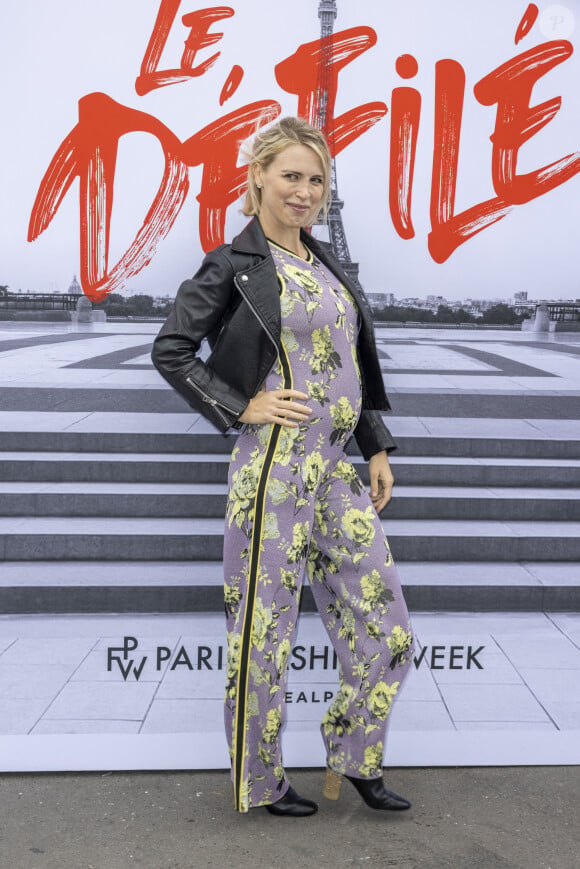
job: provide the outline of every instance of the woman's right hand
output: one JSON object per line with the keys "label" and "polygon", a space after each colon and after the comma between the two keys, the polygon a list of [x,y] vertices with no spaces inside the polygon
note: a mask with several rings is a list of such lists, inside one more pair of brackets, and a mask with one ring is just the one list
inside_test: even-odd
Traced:
{"label": "woman's right hand", "polygon": [[311,408],[299,402],[309,400],[309,395],[300,391],[289,389],[270,391],[263,389],[252,398],[244,411],[239,418],[240,422],[248,424],[260,424],[273,423],[290,427],[297,427],[299,423],[306,421],[312,412]]}

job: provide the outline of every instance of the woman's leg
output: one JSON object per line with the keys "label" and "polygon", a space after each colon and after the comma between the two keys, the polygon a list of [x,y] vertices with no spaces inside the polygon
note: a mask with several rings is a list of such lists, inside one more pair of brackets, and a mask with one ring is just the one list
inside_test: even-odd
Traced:
{"label": "woman's leg", "polygon": [[317,493],[314,528],[308,560],[308,571],[314,598],[339,660],[340,668],[340,684],[338,693],[325,714],[321,728],[329,765],[335,772],[359,778],[381,777],[388,715],[412,660],[412,638],[407,608],[401,590],[400,583],[379,518],[353,466],[343,457],[326,476]]}
{"label": "woman's leg", "polygon": [[225,723],[232,764],[235,808],[243,813],[252,807],[274,803],[284,796],[289,786],[283,767],[280,732],[285,719],[285,699],[287,663],[295,634],[301,585],[313,517],[313,499],[305,499],[297,514],[296,500],[289,488],[289,462],[283,463],[287,453],[287,435],[277,439],[277,426],[264,428],[271,433],[263,445],[249,435],[241,436],[232,456],[224,545],[225,595],[228,641]]}

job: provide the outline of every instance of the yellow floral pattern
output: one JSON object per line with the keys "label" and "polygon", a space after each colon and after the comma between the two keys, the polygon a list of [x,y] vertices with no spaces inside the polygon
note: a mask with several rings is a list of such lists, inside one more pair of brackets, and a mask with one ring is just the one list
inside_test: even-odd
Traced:
{"label": "yellow floral pattern", "polygon": [[[359,475],[344,450],[356,427],[362,404],[357,349],[358,321],[355,303],[347,289],[317,263],[307,263],[271,246],[280,281],[282,325],[280,358],[263,385],[270,391],[289,386],[306,393],[313,413],[297,426],[249,425],[238,438],[230,466],[224,553],[224,596],[229,630],[226,669],[226,720],[230,721],[229,741],[234,768],[240,771],[239,810],[276,801],[287,788],[281,749],[288,669],[304,658],[292,656],[304,574],[308,577],[314,600],[330,637],[338,661],[339,687],[323,717],[321,729],[329,764],[335,771],[371,778],[381,774],[387,717],[412,659],[412,637],[400,585],[381,524]],[[240,683],[244,691],[244,738],[236,742],[240,731],[236,727]],[[255,598],[247,604],[249,582],[255,582]],[[254,528],[259,527],[259,541],[253,539]],[[242,636],[250,637],[244,648]]]}

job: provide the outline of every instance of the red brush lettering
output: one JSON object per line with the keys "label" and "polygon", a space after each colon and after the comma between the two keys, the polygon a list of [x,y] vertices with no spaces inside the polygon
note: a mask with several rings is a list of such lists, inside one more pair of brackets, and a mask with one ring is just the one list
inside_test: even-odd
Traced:
{"label": "red brush lettering", "polygon": [[431,256],[438,263],[444,262],[458,246],[487,227],[503,218],[510,210],[509,204],[497,197],[472,207],[458,215],[454,213],[458,168],[460,137],[465,87],[465,74],[461,65],[454,60],[441,60],[436,65],[435,110],[435,135],[430,212],[432,230],[428,237],[428,245]]}
{"label": "red brush lettering", "polygon": [[183,16],[182,20],[184,25],[190,28],[190,33],[185,43],[185,48],[181,62],[181,67],[189,70],[192,76],[201,76],[215,63],[221,52],[217,52],[197,67],[193,65],[198,51],[219,41],[223,38],[223,33],[208,34],[208,28],[215,22],[233,16],[235,11],[229,7],[217,7],[195,11]]}
{"label": "red brush lettering", "polygon": [[[200,196],[200,238],[205,251],[224,241],[225,209],[240,196],[246,173],[245,167],[236,167],[240,140],[246,138],[260,125],[279,116],[280,104],[267,101],[253,103],[208,126],[182,144],[168,128],[152,116],[120,105],[104,94],[94,93],[79,100],[79,122],[57,151],[41,183],[30,217],[28,240],[33,241],[48,227],[75,178],[80,178],[80,277],[84,292],[94,302],[100,302],[149,263],[159,243],[170,230],[186,198],[189,185],[187,167],[204,164]],[[149,133],[159,139],[165,158],[165,170],[158,192],[133,242],[116,265],[109,270],[109,247],[116,160],[119,140],[124,135],[137,131]]]}
{"label": "red brush lettering", "polygon": [[[415,88],[403,87],[393,89],[391,104],[390,165],[389,190],[389,207],[394,228],[401,237],[407,239],[414,237],[415,233],[411,217],[411,207],[415,158],[421,111],[421,95]],[[397,59],[396,68],[400,76],[407,79],[415,76],[419,70],[416,59],[410,55],[403,55]]]}
{"label": "red brush lettering", "polygon": [[241,82],[244,74],[243,68],[238,65],[234,65],[221,91],[219,99],[220,107],[235,93]]}
{"label": "red brush lettering", "polygon": [[571,56],[573,49],[569,42],[564,40],[547,42],[519,55],[494,70],[476,84],[474,91],[477,101],[486,106],[497,104],[496,122],[492,140],[492,177],[495,192],[507,202],[515,204],[522,204],[544,194],[567,181],[580,172],[580,152],[575,152],[537,170],[521,175],[517,175],[517,162],[520,147],[554,118],[561,106],[561,97],[556,97],[531,108],[529,104],[533,87],[541,77]]}
{"label": "red brush lettering", "polygon": [[203,75],[218,59],[220,52],[215,53],[197,66],[194,63],[198,52],[222,39],[223,33],[208,33],[209,28],[214,22],[231,17],[235,14],[231,7],[215,7],[197,10],[183,16],[182,21],[190,30],[181,59],[179,68],[158,71],[158,66],[170,32],[178,12],[181,0],[162,0],[152,34],[149,41],[142,64],[140,73],[135,83],[136,92],[142,96],[156,88],[185,81]]}
{"label": "red brush lettering", "polygon": [[[92,93],[79,100],[79,122],[56,152],[41,183],[32,211],[29,225],[28,240],[32,241],[47,228],[75,177],[80,178],[80,235],[81,281],[85,294],[94,302],[101,301],[149,263],[159,242],[170,230],[182,206],[188,191],[187,167],[181,156],[181,143],[166,126],[151,115],[122,106],[104,94]],[[116,160],[119,140],[123,135],[137,131],[149,133],[157,138],[163,148],[165,167],[160,187],[139,231],[127,251],[115,266],[109,270],[109,242]]]}
{"label": "red brush lettering", "polygon": [[413,55],[406,54],[398,57],[395,64],[398,75],[404,79],[410,79],[416,76],[418,72],[418,63],[416,59]]}
{"label": "red brush lettering", "polygon": [[[207,251],[224,241],[227,208],[244,192],[246,168],[238,165],[239,142],[280,115],[280,105],[270,99],[251,103],[207,125],[183,143],[155,117],[121,105],[104,94],[93,93],[79,100],[79,121],[57,150],[41,182],[30,217],[28,240],[33,241],[49,226],[76,177],[80,183],[80,224],[81,284],[90,300],[101,301],[149,263],[161,239],[169,232],[188,194],[188,167],[203,166],[199,202],[199,232],[202,248]],[[493,70],[474,86],[475,98],[484,106],[497,105],[492,154],[491,176],[496,196],[455,214],[455,208],[466,75],[461,64],[447,58],[436,63],[434,140],[428,249],[435,262],[444,263],[462,243],[506,216],[515,204],[522,204],[545,194],[580,173],[580,152],[574,152],[525,175],[516,173],[520,148],[553,119],[561,107],[561,96],[530,107],[532,89],[541,78],[572,55],[572,45],[566,41],[551,41],[524,52]],[[355,27],[304,44],[275,67],[276,80],[282,89],[298,96],[298,113],[326,132],[333,158],[388,114],[384,102],[367,102],[334,117],[340,71],[376,44],[376,33],[371,27]],[[166,165],[157,193],[131,245],[115,266],[109,269],[109,241],[119,138],[134,131],[152,134],[161,145]],[[155,88],[203,75],[220,56],[218,51],[195,65],[198,52],[218,42],[224,34],[207,32],[212,24],[235,14],[231,7],[218,6],[187,13],[181,20],[189,30],[179,69],[157,69],[180,6],[180,0],[162,0],[136,85],[137,92],[142,95]],[[405,240],[415,235],[411,214],[415,160],[422,104],[420,91],[407,86],[393,89],[390,133],[389,208],[395,230]],[[236,92],[245,74],[242,67],[234,64],[218,97],[221,106]],[[418,73],[418,61],[410,54],[399,56],[395,66],[400,78],[411,79]],[[528,34],[538,16],[538,6],[529,4],[516,32],[516,43]]]}
{"label": "red brush lettering", "polygon": [[518,26],[515,37],[515,43],[516,45],[529,33],[537,19],[539,12],[538,5],[531,3],[528,6]]}
{"label": "red brush lettering", "polygon": [[237,165],[240,141],[246,138],[260,127],[279,116],[281,108],[277,102],[263,101],[250,104],[210,124],[185,142],[183,148],[188,165],[193,166],[203,164],[201,188],[197,198],[200,204],[199,221],[200,243],[206,252],[224,241],[226,209],[242,194],[247,174],[247,167]]}
{"label": "red brush lettering", "polygon": [[335,122],[335,126],[328,136],[329,149],[332,156],[336,156],[386,115],[387,111],[386,105],[381,102],[374,102],[365,104],[342,114]]}
{"label": "red brush lettering", "polygon": [[327,135],[332,156],[337,154],[387,113],[386,104],[379,102],[367,103],[349,111],[335,119],[334,115],[339,73],[348,64],[376,44],[376,32],[370,27],[354,27],[302,45],[293,54],[275,66],[276,80],[282,89],[298,96],[297,114],[323,129]]}

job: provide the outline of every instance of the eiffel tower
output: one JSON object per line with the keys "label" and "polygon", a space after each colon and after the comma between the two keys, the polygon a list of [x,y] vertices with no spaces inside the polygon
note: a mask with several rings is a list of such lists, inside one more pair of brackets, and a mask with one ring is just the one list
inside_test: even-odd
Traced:
{"label": "eiffel tower", "polygon": [[[352,262],[341,214],[344,203],[338,195],[336,168],[336,162],[333,158],[331,166],[331,205],[327,216],[329,240],[335,255],[344,271],[357,287],[361,287],[359,279],[359,264]],[[318,84],[318,96],[315,107],[315,116],[312,120],[313,125],[329,134],[331,130],[333,119],[327,117],[327,104],[329,65],[323,58],[320,77]],[[334,30],[334,20],[337,16],[336,0],[319,0],[318,13],[321,23],[321,38],[330,37]],[[331,46],[330,42],[326,49],[330,56]]]}

